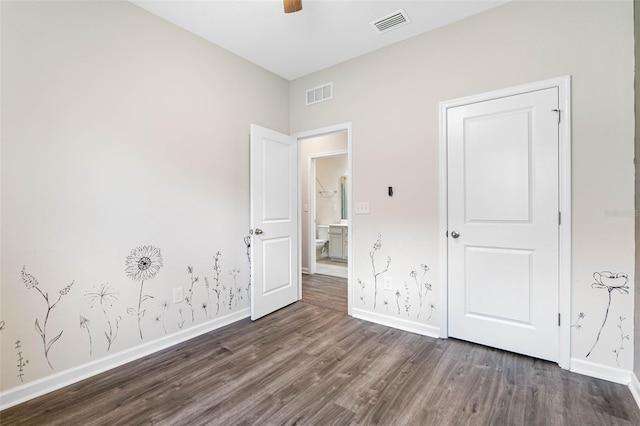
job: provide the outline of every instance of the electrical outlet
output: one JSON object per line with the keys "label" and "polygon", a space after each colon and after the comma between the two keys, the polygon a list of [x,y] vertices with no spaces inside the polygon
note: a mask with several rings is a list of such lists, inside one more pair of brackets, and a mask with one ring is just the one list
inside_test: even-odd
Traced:
{"label": "electrical outlet", "polygon": [[355,205],[355,214],[369,214],[369,203],[367,202],[356,202]]}
{"label": "electrical outlet", "polygon": [[183,291],[183,287],[173,288],[173,303],[180,303],[184,300]]}
{"label": "electrical outlet", "polygon": [[384,280],[384,290],[391,291],[392,289],[392,285],[393,281],[392,277],[386,277],[385,275]]}

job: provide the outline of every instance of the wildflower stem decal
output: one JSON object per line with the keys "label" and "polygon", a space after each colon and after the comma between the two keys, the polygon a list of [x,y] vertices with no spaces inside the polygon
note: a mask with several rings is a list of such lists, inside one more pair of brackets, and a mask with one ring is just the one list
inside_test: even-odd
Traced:
{"label": "wildflower stem decal", "polygon": [[593,273],[593,276],[596,282],[592,284],[592,288],[605,289],[608,291],[608,302],[602,324],[597,334],[595,342],[587,354],[586,357],[590,356],[599,341],[602,332],[606,324],[608,317],[612,301],[612,294],[614,290],[619,292],[622,294],[629,294],[629,287],[627,286],[628,278],[627,274],[621,273],[614,273],[607,271]]}
{"label": "wildflower stem decal", "polygon": [[22,341],[18,340],[15,343],[15,350],[16,348],[18,358],[17,363],[18,373],[17,377],[19,378],[22,383],[24,383],[24,368],[29,362],[30,361],[24,359],[22,349],[21,342]]}
{"label": "wildflower stem decal", "polygon": [[581,330],[582,329],[582,325],[581,323],[584,319],[585,318],[585,314],[584,312],[580,312],[578,315],[576,323],[571,325],[571,328],[573,328],[577,330]]}
{"label": "wildflower stem decal", "polygon": [[154,277],[162,266],[162,257],[159,248],[152,246],[141,246],[132,250],[131,254],[126,258],[126,267],[125,272],[132,280],[141,282],[137,311],[133,308],[127,308],[127,313],[137,317],[138,327],[141,340],[143,339],[143,335],[140,321],[144,318],[145,310],[142,310],[142,303],[154,296],[143,294],[144,282]]}
{"label": "wildflower stem decal", "polygon": [[247,236],[244,238],[244,242],[246,247],[246,253],[248,261],[249,267],[249,279],[247,289],[246,288],[247,293],[247,297],[250,302],[251,292],[251,282],[252,278],[251,265],[251,236]]}
{"label": "wildflower stem decal", "polygon": [[630,340],[630,336],[624,332],[623,327],[623,322],[626,318],[620,315],[619,319],[619,323],[617,327],[619,329],[620,335],[620,344],[618,348],[613,350],[613,351],[616,355],[616,362],[618,366],[619,368],[620,366],[620,356],[623,349],[624,351],[624,341],[626,340]]}
{"label": "wildflower stem decal", "polygon": [[216,294],[216,315],[219,315],[220,305],[221,289],[220,276],[221,268],[219,260],[220,260],[221,253],[218,251],[214,257],[214,265],[213,269],[215,274],[214,277],[215,284],[211,290]]}
{"label": "wildflower stem decal", "polygon": [[107,351],[109,351],[118,334],[121,317],[117,316],[112,320],[107,311],[107,306],[112,307],[113,303],[118,300],[119,294],[117,291],[107,284],[101,284],[100,288],[94,286],[93,291],[85,293],[85,296],[89,303],[90,308],[93,308],[97,302],[98,303],[107,322],[108,332],[103,332],[107,341]]}
{"label": "wildflower stem decal", "polygon": [[62,298],[64,296],[68,294],[74,282],[73,281],[68,285],[59,291],[58,297],[54,303],[51,303],[48,292],[44,292],[40,289],[38,280],[32,275],[26,272],[26,267],[23,266],[21,273],[22,280],[28,289],[35,289],[44,299],[47,305],[47,310],[41,327],[37,316],[35,320],[35,329],[40,336],[43,344],[44,356],[50,368],[54,369],[49,359],[49,352],[54,343],[58,341],[62,335],[64,330],[60,331],[56,336],[50,339],[47,338],[47,325],[51,312],[58,304]]}
{"label": "wildflower stem decal", "polygon": [[90,358],[92,355],[92,339],[91,332],[89,326],[89,320],[83,316],[81,314],[80,316],[80,324],[79,322],[80,328],[86,329],[87,331],[89,342],[90,354]]}
{"label": "wildflower stem decal", "polygon": [[378,234],[378,238],[374,244],[373,249],[370,253],[370,257],[372,266],[372,273],[374,280],[374,303],[373,307],[376,308],[377,301],[378,285],[378,277],[382,274],[388,271],[391,262],[391,258],[387,257],[386,265],[384,269],[378,272],[376,268],[375,256],[377,252],[381,249],[382,245],[382,239],[381,234]]}
{"label": "wildflower stem decal", "polygon": [[195,321],[195,309],[193,305],[194,300],[194,286],[199,280],[198,276],[194,276],[193,270],[193,266],[187,266],[187,273],[189,274],[191,283],[188,290],[188,294],[186,298],[186,302],[189,306],[191,311],[191,315],[192,323],[196,322]]}

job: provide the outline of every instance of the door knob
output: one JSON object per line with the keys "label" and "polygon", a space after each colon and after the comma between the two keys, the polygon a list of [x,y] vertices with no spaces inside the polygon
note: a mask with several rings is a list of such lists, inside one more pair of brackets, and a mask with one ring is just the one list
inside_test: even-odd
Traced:
{"label": "door knob", "polygon": [[259,229],[261,228],[256,228],[254,232],[255,232],[255,235],[259,235],[263,234],[263,230]]}
{"label": "door knob", "polygon": [[456,239],[459,238],[460,234],[456,231],[452,231],[451,234],[452,238]]}

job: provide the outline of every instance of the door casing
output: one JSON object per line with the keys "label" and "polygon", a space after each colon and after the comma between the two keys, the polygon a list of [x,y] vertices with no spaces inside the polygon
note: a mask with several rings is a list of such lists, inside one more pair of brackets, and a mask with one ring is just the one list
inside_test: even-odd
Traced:
{"label": "door casing", "polygon": [[559,367],[566,369],[570,368],[571,329],[570,325],[571,311],[571,284],[572,280],[571,263],[571,76],[565,76],[451,100],[440,103],[439,168],[439,216],[440,280],[442,284],[440,294],[440,329],[440,338],[448,338],[448,239],[446,235],[448,228],[447,133],[447,112],[449,108],[550,88],[557,87],[559,92],[560,117],[559,134],[559,168],[558,172],[559,192],[559,208],[562,220],[559,229],[559,281],[558,308],[561,318],[558,347],[559,351]]}
{"label": "door casing", "polygon": [[[353,260],[353,238],[354,232],[352,207],[353,203],[352,190],[353,181],[352,177],[352,122],[347,122],[330,126],[292,134],[298,141],[298,199],[301,200],[301,173],[302,169],[301,164],[301,144],[304,139],[345,131],[347,132],[347,160],[348,174],[349,178],[347,182],[347,216],[349,221],[348,244],[348,258]],[[352,316],[353,296],[353,291],[352,287],[353,279],[353,262],[350,260],[347,264],[347,272],[348,280],[347,291],[348,315]],[[298,293],[300,299],[302,296],[302,269],[301,264],[302,242],[302,238],[298,238],[298,250],[299,261],[298,280],[299,286]],[[302,236],[302,200],[298,204],[298,216],[299,220],[298,229],[298,235]]]}

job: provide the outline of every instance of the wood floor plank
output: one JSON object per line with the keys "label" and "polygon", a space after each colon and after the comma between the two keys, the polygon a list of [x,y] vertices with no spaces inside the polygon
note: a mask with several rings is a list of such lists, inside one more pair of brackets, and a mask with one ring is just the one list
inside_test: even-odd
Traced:
{"label": "wood floor plank", "polygon": [[0,412],[0,424],[5,425],[102,425],[125,424],[192,425],[460,425],[640,425],[640,410],[625,386],[571,373],[552,363],[452,339],[434,339],[347,317],[346,279],[317,275],[303,278],[303,300],[256,321],[244,320],[46,395]]}

